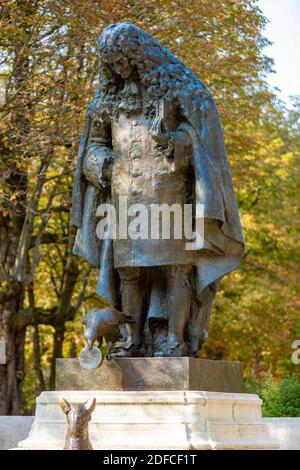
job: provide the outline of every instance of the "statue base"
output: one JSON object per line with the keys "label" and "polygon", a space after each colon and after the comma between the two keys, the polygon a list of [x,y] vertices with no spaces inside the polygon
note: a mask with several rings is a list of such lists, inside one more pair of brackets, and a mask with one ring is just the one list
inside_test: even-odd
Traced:
{"label": "statue base", "polygon": [[97,404],[89,426],[89,435],[94,449],[111,450],[123,449],[136,450],[143,449],[152,450],[167,449],[174,450],[253,449],[268,449],[280,447],[271,438],[261,416],[261,401],[257,395],[248,394],[195,391],[56,391],[42,393],[37,399],[36,416],[29,435],[27,439],[19,443],[18,449],[63,449],[66,432],[66,419],[58,403],[63,397],[73,404],[83,402],[92,397],[96,398]]}
{"label": "statue base", "polygon": [[155,358],[151,357],[148,358],[121,358],[105,360],[99,368],[87,370],[80,366],[78,359],[56,359],[56,390],[92,390],[103,391],[107,390],[120,391],[172,391],[182,391],[203,390],[207,391],[240,393],[244,391],[243,386],[243,364],[238,362],[219,361],[185,357],[180,358],[172,357]]}
{"label": "statue base", "polygon": [[63,449],[66,432],[66,419],[58,403],[63,397],[73,404],[84,402],[90,398],[95,397],[97,402],[89,427],[90,438],[94,449],[112,450],[123,449],[137,450],[142,449],[155,450],[164,449],[179,450],[204,449],[267,449],[279,447],[270,437],[261,417],[261,401],[257,395],[243,394],[243,368],[241,363],[205,360],[186,357],[182,358],[121,358],[104,361],[100,368],[90,370],[82,369],[77,359],[58,359],[56,363],[56,392],[42,392],[37,399],[36,416],[30,433],[27,439],[19,443],[19,449]]}

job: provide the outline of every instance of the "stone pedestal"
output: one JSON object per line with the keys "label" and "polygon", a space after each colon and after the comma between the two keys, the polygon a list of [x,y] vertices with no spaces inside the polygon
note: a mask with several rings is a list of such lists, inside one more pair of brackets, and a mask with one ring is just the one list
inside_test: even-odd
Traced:
{"label": "stone pedestal", "polygon": [[72,403],[83,402],[92,397],[96,398],[97,404],[89,426],[91,441],[95,449],[113,450],[120,449],[136,450],[141,449],[153,450],[166,449],[174,450],[217,449],[269,449],[278,447],[276,442],[270,438],[266,427],[261,418],[261,401],[256,394],[229,393],[194,391],[64,391],[43,392],[37,399],[36,417],[28,438],[18,444],[20,449],[63,449],[66,430],[66,419],[59,406],[59,399],[65,398]]}
{"label": "stone pedestal", "polygon": [[113,359],[109,361],[105,360],[99,368],[89,370],[81,368],[78,359],[56,359],[56,390],[92,390],[103,391],[107,390],[122,391],[159,391],[170,390],[177,391],[184,390],[188,391],[197,390],[224,392],[243,392],[243,363],[235,362],[206,360],[186,357],[178,358],[125,358]]}
{"label": "stone pedestal", "polygon": [[18,444],[21,449],[63,449],[66,432],[66,418],[59,406],[59,399],[64,398],[73,404],[83,402],[95,396],[97,403],[89,427],[91,440],[94,448],[107,450],[126,449],[134,450],[145,449],[154,450],[165,449],[178,450],[201,449],[267,449],[276,447],[275,441],[271,439],[261,417],[261,401],[257,395],[243,394],[243,369],[241,363],[184,358],[122,358],[104,362],[101,367],[91,370],[82,369],[77,359],[58,359],[56,373],[56,392],[43,392],[37,399],[36,415],[29,437]]}

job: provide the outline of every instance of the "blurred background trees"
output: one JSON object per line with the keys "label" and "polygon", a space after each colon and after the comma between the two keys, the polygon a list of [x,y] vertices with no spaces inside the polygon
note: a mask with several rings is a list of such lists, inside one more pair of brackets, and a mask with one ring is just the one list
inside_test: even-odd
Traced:
{"label": "blurred background trees", "polygon": [[1,110],[0,135],[0,337],[7,345],[7,365],[0,365],[0,414],[31,413],[36,396],[43,389],[54,388],[55,357],[75,357],[83,345],[81,319],[84,310],[100,302],[93,293],[97,273],[71,254],[75,231],[70,224],[72,176],[85,108],[97,85],[98,67],[96,40],[104,27],[113,22],[130,20],[147,30],[193,69],[214,95],[221,117],[246,239],[247,249],[242,268],[224,279],[212,315],[209,340],[202,352],[202,357],[244,361],[246,377],[257,378],[266,373],[279,378],[296,371],[290,360],[292,342],[300,336],[299,295],[299,215],[295,200],[299,184],[299,100],[295,97],[293,109],[287,110],[268,89],[265,76],[272,70],[272,61],[264,56],[263,47],[269,43],[262,34],[266,21],[254,0],[79,0],[2,0],[0,7],[0,88]]}

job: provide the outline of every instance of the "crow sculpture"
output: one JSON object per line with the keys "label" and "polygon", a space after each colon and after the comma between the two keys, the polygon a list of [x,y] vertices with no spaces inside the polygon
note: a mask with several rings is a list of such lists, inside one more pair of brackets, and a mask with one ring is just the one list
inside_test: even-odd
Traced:
{"label": "crow sculpture", "polygon": [[126,324],[133,324],[135,322],[131,316],[111,307],[101,309],[95,308],[87,312],[82,321],[85,326],[85,336],[89,350],[92,349],[95,340],[99,340],[101,345],[103,337],[104,337],[108,346],[108,351],[107,358],[110,359],[110,352],[112,344],[120,340],[121,333],[120,330],[120,326]]}

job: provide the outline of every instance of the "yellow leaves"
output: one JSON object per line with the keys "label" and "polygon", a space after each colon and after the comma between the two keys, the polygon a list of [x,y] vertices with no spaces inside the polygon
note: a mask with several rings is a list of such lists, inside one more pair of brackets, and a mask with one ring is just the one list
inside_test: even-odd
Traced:
{"label": "yellow leaves", "polygon": [[282,155],[281,156],[282,163],[288,165],[288,166],[293,165],[296,161],[295,156],[293,152],[288,152]]}
{"label": "yellow leaves", "polygon": [[281,229],[277,224],[271,223],[265,223],[264,225],[264,229],[272,238],[272,236],[276,236],[280,231]]}
{"label": "yellow leaves", "polygon": [[275,171],[275,174],[282,180],[283,180],[287,179],[290,173],[290,166],[291,166],[295,164],[295,155],[291,152],[286,152],[288,153],[281,154],[280,157],[279,163],[280,167]]}
{"label": "yellow leaves", "polygon": [[244,277],[244,275],[242,271],[240,270],[236,271],[234,271],[231,275],[231,277],[233,281],[233,282],[237,282],[237,283],[241,282]]}
{"label": "yellow leaves", "polygon": [[272,352],[269,350],[263,350],[262,352],[261,350],[261,354],[264,358],[268,357],[271,357],[272,356]]}
{"label": "yellow leaves", "polygon": [[251,230],[254,231],[258,229],[258,225],[253,214],[249,213],[244,213],[241,218],[242,220],[242,224],[247,230]]}
{"label": "yellow leaves", "polygon": [[275,173],[281,180],[285,180],[288,177],[289,173],[287,169],[283,168],[279,168],[279,169],[275,171]]}
{"label": "yellow leaves", "polygon": [[7,289],[9,285],[7,281],[5,280],[1,282],[0,289],[3,290]]}

